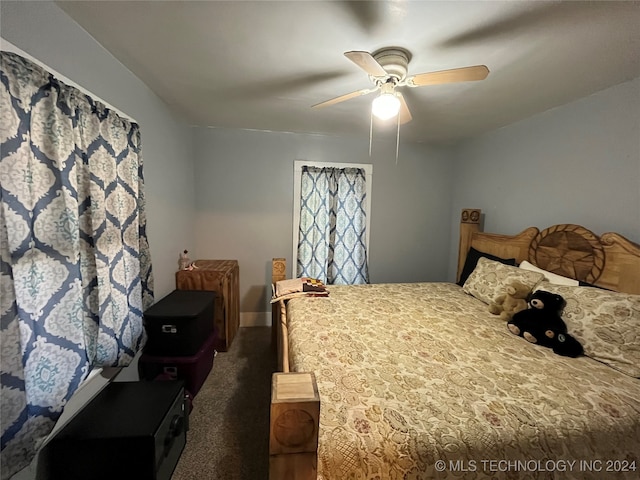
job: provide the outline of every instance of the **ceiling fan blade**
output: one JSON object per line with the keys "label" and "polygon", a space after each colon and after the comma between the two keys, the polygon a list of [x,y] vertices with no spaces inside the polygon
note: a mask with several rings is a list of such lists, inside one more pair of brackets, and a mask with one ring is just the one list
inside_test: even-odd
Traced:
{"label": "ceiling fan blade", "polygon": [[413,119],[409,109],[404,97],[399,91],[397,95],[400,101],[399,122],[401,125],[409,122]]}
{"label": "ceiling fan blade", "polygon": [[341,7],[349,13],[362,30],[367,33],[372,33],[376,28],[384,19],[383,12],[381,11],[384,6],[381,2],[369,2],[358,0],[354,1],[348,0],[349,1],[331,2],[334,5]]}
{"label": "ceiling fan blade", "polygon": [[383,77],[389,75],[384,69],[374,58],[369,52],[361,51],[350,51],[344,53],[344,55],[370,75],[376,77]]}
{"label": "ceiling fan blade", "polygon": [[[546,29],[574,27],[584,22],[590,23],[594,18],[599,18],[601,22],[614,20],[605,20],[612,11],[613,5],[609,2],[526,2],[522,2],[522,8],[511,13],[490,23],[478,26],[470,30],[458,34],[438,44],[439,47],[450,48],[471,45],[476,45],[480,42],[493,41],[499,42],[516,35],[542,27]],[[615,8],[628,9],[629,16],[637,14],[637,5],[632,2],[615,2]]]}
{"label": "ceiling fan blade", "polygon": [[482,65],[473,66],[447,70],[418,74],[410,77],[404,82],[411,87],[416,87],[449,83],[472,81],[476,81],[485,79],[489,73],[488,67]]}
{"label": "ceiling fan blade", "polygon": [[328,106],[352,99],[353,98],[371,93],[377,90],[379,88],[375,87],[377,88],[363,89],[340,96],[314,105],[310,108],[319,108]]}
{"label": "ceiling fan blade", "polygon": [[305,74],[280,76],[258,82],[236,82],[231,88],[216,89],[217,94],[222,98],[244,100],[261,100],[273,97],[277,97],[290,95],[294,91],[308,87],[348,75],[350,71],[340,70],[334,70],[318,73],[311,73]]}

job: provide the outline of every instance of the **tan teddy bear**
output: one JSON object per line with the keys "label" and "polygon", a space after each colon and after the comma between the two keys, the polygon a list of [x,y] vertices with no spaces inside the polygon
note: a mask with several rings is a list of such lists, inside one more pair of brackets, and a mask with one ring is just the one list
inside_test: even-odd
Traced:
{"label": "tan teddy bear", "polygon": [[496,315],[500,315],[500,318],[506,321],[510,321],[515,313],[524,310],[528,309],[527,298],[531,289],[526,285],[517,281],[515,281],[506,287],[506,293],[498,296],[489,306],[489,312]]}

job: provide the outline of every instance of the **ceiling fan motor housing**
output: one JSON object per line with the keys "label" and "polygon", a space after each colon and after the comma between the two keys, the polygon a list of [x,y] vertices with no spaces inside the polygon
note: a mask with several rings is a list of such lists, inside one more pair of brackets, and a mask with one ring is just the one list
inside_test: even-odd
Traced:
{"label": "ceiling fan motor housing", "polygon": [[384,69],[390,76],[397,79],[396,83],[402,81],[406,78],[408,69],[408,64],[411,58],[410,52],[400,47],[390,47],[381,49],[373,53],[374,58]]}

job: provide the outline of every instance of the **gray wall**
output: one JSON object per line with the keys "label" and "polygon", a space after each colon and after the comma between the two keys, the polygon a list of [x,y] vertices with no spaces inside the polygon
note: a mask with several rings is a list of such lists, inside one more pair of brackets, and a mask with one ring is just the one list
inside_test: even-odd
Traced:
{"label": "gray wall", "polygon": [[193,245],[195,195],[193,188],[194,173],[192,131],[170,113],[164,103],[137,78],[52,2],[0,2],[1,32],[3,38],[137,121],[141,126],[147,207],[148,232],[154,271],[156,298],[160,298],[175,288],[174,276],[180,251]]}
{"label": "gray wall", "polygon": [[[514,234],[532,225],[542,229],[560,223],[574,223],[583,225],[598,234],[614,230],[636,242],[640,241],[640,78],[638,78],[471,140],[459,145],[454,151],[456,166],[453,200],[452,235],[457,235],[458,214],[463,207],[481,208],[485,216],[485,231]],[[454,278],[455,252],[451,252],[449,279]]]}
{"label": "gray wall", "polygon": [[273,257],[286,257],[290,268],[292,252],[293,166],[295,160],[373,164],[372,203],[369,262],[371,282],[381,282],[443,280],[447,274],[447,258],[442,252],[448,252],[450,241],[448,225],[450,218],[452,167],[447,151],[418,144],[401,144],[398,165],[395,164],[395,136],[375,137],[372,158],[368,156],[368,136],[360,138],[236,130],[199,128],[196,132],[196,250],[199,258],[237,258],[240,266],[241,308],[244,324],[262,323],[260,316],[269,311],[267,287],[270,281],[270,262]]}

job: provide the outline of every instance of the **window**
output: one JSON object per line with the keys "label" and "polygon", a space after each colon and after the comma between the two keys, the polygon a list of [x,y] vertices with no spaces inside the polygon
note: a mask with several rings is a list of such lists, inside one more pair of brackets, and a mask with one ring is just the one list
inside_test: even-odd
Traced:
{"label": "window", "polygon": [[372,172],[372,164],[321,163],[317,162],[295,161],[294,166],[294,214],[293,237],[293,259],[296,259],[296,277],[305,276],[317,278],[328,284],[345,284],[368,283],[368,257]]}

